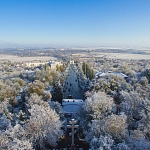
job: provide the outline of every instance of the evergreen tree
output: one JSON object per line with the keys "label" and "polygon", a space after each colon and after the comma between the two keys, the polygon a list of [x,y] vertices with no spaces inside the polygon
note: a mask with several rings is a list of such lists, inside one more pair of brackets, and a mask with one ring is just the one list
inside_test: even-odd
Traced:
{"label": "evergreen tree", "polygon": [[93,69],[90,69],[89,76],[90,81],[94,76],[94,72]]}
{"label": "evergreen tree", "polygon": [[85,62],[83,62],[82,67],[82,69],[85,75],[86,69],[85,71],[86,66]]}
{"label": "evergreen tree", "polygon": [[150,84],[150,69],[146,69],[143,73],[144,76],[146,76]]}
{"label": "evergreen tree", "polygon": [[92,68],[91,70],[91,68],[87,63],[83,62],[82,67],[83,72],[86,76],[88,78],[91,80],[94,76],[94,72]]}
{"label": "evergreen tree", "polygon": [[54,88],[53,92],[52,93],[52,100],[57,101],[60,103],[62,103],[63,95],[61,88],[62,87],[58,84],[59,85],[55,85]]}
{"label": "evergreen tree", "polygon": [[56,67],[56,71],[60,72],[60,68],[57,63]]}

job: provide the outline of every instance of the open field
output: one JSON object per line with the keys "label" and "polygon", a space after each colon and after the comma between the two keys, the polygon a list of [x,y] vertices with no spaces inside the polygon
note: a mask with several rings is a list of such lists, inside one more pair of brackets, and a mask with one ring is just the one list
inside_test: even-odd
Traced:
{"label": "open field", "polygon": [[150,54],[145,55],[143,54],[132,54],[118,53],[108,53],[107,56],[107,58],[111,58],[124,59],[137,59],[135,60],[142,59],[150,59]]}
{"label": "open field", "polygon": [[[93,52],[91,53],[94,58],[94,56],[99,57],[105,57],[111,59],[131,59],[138,60],[143,59],[147,60],[149,59],[150,61],[150,54],[136,54],[120,53],[107,53]],[[55,57],[46,56],[38,57],[22,57],[11,55],[6,55],[0,54],[0,61],[7,60],[9,60],[13,62],[17,62],[32,61],[40,61],[38,60],[42,61],[53,60],[57,60],[57,58]],[[85,56],[88,54],[84,53],[81,53],[80,56]]]}
{"label": "open field", "polygon": [[149,49],[147,50],[142,50],[145,52],[149,54],[150,54],[150,50]]}
{"label": "open field", "polygon": [[122,53],[104,53],[98,52],[96,53],[95,51],[94,53],[90,53],[94,56],[93,57],[95,56],[100,57],[104,57],[112,59],[131,59],[135,60],[146,59],[150,59],[150,54],[136,54]]}
{"label": "open field", "polygon": [[42,60],[40,61],[53,60],[57,60],[57,58],[53,57],[45,57],[47,56],[43,57],[45,56],[39,57],[20,57],[12,55],[4,55],[0,54],[0,61],[7,60],[9,60],[13,62],[18,62],[31,61],[35,61]]}

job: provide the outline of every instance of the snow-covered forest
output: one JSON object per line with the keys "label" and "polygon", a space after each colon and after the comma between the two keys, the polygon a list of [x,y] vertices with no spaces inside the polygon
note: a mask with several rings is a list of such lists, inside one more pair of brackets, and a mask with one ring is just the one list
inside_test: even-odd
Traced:
{"label": "snow-covered forest", "polygon": [[[84,96],[85,100],[81,110],[77,115],[79,126],[77,133],[87,141],[91,150],[149,150],[150,148],[150,60],[138,60],[134,61],[124,60],[110,60],[103,59],[95,61],[95,67],[88,63],[91,68],[95,71],[97,70],[103,72],[107,71],[125,73],[129,78],[124,78],[118,75],[112,74],[109,76],[98,78],[94,77],[89,79],[88,78],[84,88],[85,90]],[[16,150],[30,150],[34,149],[36,150],[56,147],[62,136],[65,136],[65,131],[63,128],[65,120],[61,104],[61,100],[63,97],[63,84],[65,81],[67,75],[66,71],[67,65],[65,61],[62,67],[57,66],[55,71],[47,64],[42,66],[29,68],[23,67],[21,63],[19,63],[8,61],[2,61],[0,68],[0,149]],[[81,76],[85,76],[81,68]]]}
{"label": "snow-covered forest", "polygon": [[63,123],[61,119],[62,114],[61,105],[57,102],[51,101],[51,97],[52,97],[50,92],[54,84],[56,83],[58,75],[66,68],[64,67],[56,67],[56,70],[51,70],[49,65],[45,65],[40,67],[30,68],[25,68],[18,64],[12,63],[11,61],[7,61],[2,64],[1,68],[0,85],[0,149],[5,149],[14,150],[16,149],[21,150],[41,149],[45,149],[46,146],[52,147],[57,145],[57,142],[63,134],[63,132],[61,128]]}
{"label": "snow-covered forest", "polygon": [[106,60],[108,61],[100,60],[101,67],[100,71],[107,70],[118,72],[126,74],[129,78],[124,78],[121,76],[114,74],[107,76],[98,78],[93,80],[89,85],[89,89],[86,93],[86,99],[82,109],[80,119],[80,123],[81,129],[85,136],[86,141],[90,142],[90,149],[95,150],[95,149],[110,150],[139,150],[150,149],[150,127],[149,129],[150,121],[150,66],[150,61],[137,61],[121,60],[119,63],[115,61],[111,60]]}

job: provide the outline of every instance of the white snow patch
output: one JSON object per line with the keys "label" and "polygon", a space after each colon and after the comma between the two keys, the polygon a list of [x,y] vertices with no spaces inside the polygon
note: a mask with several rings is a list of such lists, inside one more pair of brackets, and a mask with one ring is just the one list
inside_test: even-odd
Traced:
{"label": "white snow patch", "polygon": [[72,113],[70,114],[74,113],[78,113],[78,112],[83,104],[85,102],[81,99],[63,99],[62,104],[64,114],[65,113]]}

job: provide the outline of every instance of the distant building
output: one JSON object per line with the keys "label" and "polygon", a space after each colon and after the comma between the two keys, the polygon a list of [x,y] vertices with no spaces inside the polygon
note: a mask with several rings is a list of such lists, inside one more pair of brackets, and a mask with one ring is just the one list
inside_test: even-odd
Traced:
{"label": "distant building", "polygon": [[70,60],[70,64],[74,64],[74,60]]}
{"label": "distant building", "polygon": [[122,77],[126,79],[127,77],[128,79],[128,76],[122,73],[114,72],[108,71],[107,73],[101,72],[96,73],[95,76],[97,78],[103,78],[107,77],[111,75],[117,75]]}
{"label": "distant building", "polygon": [[51,61],[50,64],[50,66],[52,70],[56,70],[56,66],[60,66],[64,65],[60,62],[56,61]]}
{"label": "distant building", "polygon": [[61,62],[57,61],[50,61],[42,62],[44,61],[40,62],[42,61],[38,61],[34,62],[29,62],[25,63],[25,66],[29,68],[34,67],[42,66],[46,64],[49,64],[52,70],[56,70],[56,66],[58,65],[59,66],[63,65]]}
{"label": "distant building", "polygon": [[72,54],[72,56],[74,56],[77,57],[75,56],[79,57],[81,55],[77,53],[76,54]]}
{"label": "distant building", "polygon": [[24,65],[29,68],[33,67],[42,66],[40,65],[44,65],[49,62],[28,62]]}

